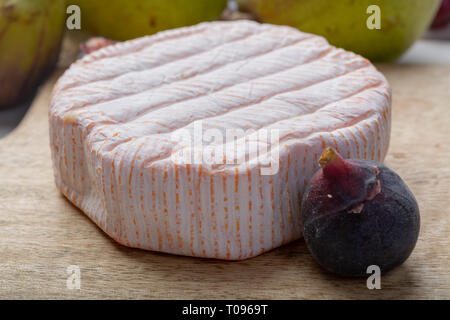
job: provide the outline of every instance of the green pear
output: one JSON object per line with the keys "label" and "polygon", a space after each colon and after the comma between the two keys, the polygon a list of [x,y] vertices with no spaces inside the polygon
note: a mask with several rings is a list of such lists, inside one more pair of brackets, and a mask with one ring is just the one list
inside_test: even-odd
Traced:
{"label": "green pear", "polygon": [[[383,61],[396,59],[418,39],[429,26],[440,4],[440,0],[306,0],[238,0],[241,10],[250,12],[256,16],[258,20],[269,23],[290,25],[304,31],[324,36],[332,44],[360,54],[373,61]],[[373,28],[377,18],[376,11],[366,9],[372,5],[377,5],[379,9],[379,29]]]}
{"label": "green pear", "polygon": [[116,40],[125,40],[155,33],[162,30],[196,24],[203,21],[211,21],[219,18],[227,3],[227,0],[118,0],[73,0],[70,4],[75,4],[79,6],[81,10],[81,25],[82,29],[89,32]]}
{"label": "green pear", "polygon": [[52,68],[57,60],[64,28],[65,14],[65,4],[63,0],[0,0],[0,106],[10,105],[18,102],[28,94],[38,83],[45,73]]}

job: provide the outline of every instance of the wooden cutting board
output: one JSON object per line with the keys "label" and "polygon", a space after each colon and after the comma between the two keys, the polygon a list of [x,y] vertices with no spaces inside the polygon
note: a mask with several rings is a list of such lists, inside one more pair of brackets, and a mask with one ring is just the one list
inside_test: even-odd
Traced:
{"label": "wooden cutting board", "polygon": [[[228,262],[168,255],[123,247],[108,237],[80,211],[73,206],[56,190],[53,180],[48,139],[47,109],[52,86],[62,71],[57,71],[42,88],[25,119],[15,131],[0,141],[0,298],[92,298],[257,299],[386,298],[403,299],[426,298],[450,298],[450,133],[450,66],[381,65],[380,70],[385,73],[393,88],[393,117],[391,146],[385,163],[399,173],[412,189],[419,203],[422,221],[420,237],[412,256],[401,266],[381,278],[381,290],[368,290],[365,279],[350,279],[337,277],[323,271],[312,259],[304,243],[300,240],[252,259],[240,262]],[[76,264],[80,268],[81,290],[67,289],[67,267]]]}

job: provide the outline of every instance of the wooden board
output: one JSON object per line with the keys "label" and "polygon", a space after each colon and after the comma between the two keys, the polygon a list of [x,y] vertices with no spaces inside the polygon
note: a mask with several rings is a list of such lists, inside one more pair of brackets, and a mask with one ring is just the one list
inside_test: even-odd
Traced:
{"label": "wooden board", "polygon": [[[403,177],[415,194],[420,206],[422,222],[419,241],[413,254],[402,266],[382,277],[380,290],[367,290],[366,279],[349,279],[337,277],[325,272],[315,263],[301,240],[252,259],[240,262],[228,262],[168,255],[124,247],[114,242],[83,214],[62,197],[54,186],[48,139],[47,110],[51,89],[60,72],[56,73],[42,88],[27,116],[14,132],[0,141],[0,298],[93,298],[256,299],[388,298],[403,299],[426,298],[450,298],[450,144],[450,66],[428,66],[384,65],[379,68],[385,73],[393,88],[393,120],[390,150],[386,163]],[[68,290],[66,285],[68,265],[78,265],[81,271],[81,290]]]}

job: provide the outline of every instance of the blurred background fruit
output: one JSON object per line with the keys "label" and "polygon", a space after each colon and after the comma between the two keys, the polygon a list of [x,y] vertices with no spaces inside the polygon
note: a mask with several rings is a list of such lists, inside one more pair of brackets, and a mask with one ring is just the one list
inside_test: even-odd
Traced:
{"label": "blurred background fruit", "polygon": [[450,0],[442,0],[442,2],[437,14],[432,24],[432,28],[440,28],[444,27],[449,24],[450,20]]}
{"label": "blurred background fruit", "polygon": [[74,0],[70,3],[79,5],[81,9],[82,29],[98,35],[117,40],[125,40],[155,33],[162,30],[195,24],[204,21],[209,21],[218,19],[226,6],[228,0],[125,0]]}
{"label": "blurred background fruit", "polygon": [[[338,1],[332,0],[238,0],[241,10],[250,12],[256,16],[259,21],[277,24],[287,24],[298,28],[303,31],[318,34],[326,37],[331,44],[356,52],[374,61],[383,61],[396,59],[414,43],[424,32],[429,26],[440,4],[440,0],[342,0]],[[381,13],[381,29],[368,29],[366,22],[369,16],[366,12],[369,5],[379,5]]]}
{"label": "blurred background fruit", "polygon": [[14,104],[27,97],[28,93],[37,85],[39,81],[55,64],[57,60],[64,28],[65,14],[65,5],[64,0],[0,0],[0,106]]}
{"label": "blurred background fruit", "polygon": [[87,41],[80,44],[80,51],[79,58],[82,58],[84,55],[89,54],[100,49],[116,43],[116,41],[112,40],[102,37],[92,37],[87,40]]}

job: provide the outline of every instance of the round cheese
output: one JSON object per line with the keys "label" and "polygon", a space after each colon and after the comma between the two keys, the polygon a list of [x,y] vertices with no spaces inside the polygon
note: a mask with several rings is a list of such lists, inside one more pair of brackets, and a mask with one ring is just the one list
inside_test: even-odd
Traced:
{"label": "round cheese", "polygon": [[246,21],[204,23],[112,45],[91,53],[72,65],[59,80],[54,89],[49,111],[51,147],[56,184],[65,196],[85,213],[109,236],[126,246],[190,256],[237,260],[255,256],[301,237],[300,204],[303,190],[318,166],[318,158],[326,145],[334,148],[345,157],[382,161],[387,151],[390,131],[391,90],[386,80],[369,61],[355,54],[329,45],[324,38],[290,28]]}

